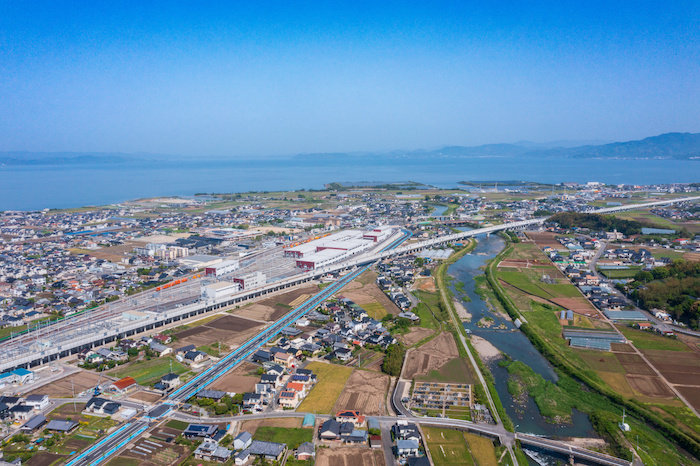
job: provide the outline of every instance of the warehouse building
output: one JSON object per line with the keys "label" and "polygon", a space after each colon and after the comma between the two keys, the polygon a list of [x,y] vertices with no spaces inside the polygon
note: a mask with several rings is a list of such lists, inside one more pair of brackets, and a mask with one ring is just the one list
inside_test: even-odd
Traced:
{"label": "warehouse building", "polygon": [[227,260],[205,268],[205,275],[217,277],[224,275],[232,272],[240,268],[239,261],[235,260]]}
{"label": "warehouse building", "polygon": [[204,286],[203,285],[201,292],[201,296],[205,299],[216,299],[230,295],[237,292],[241,290],[241,285],[238,283],[234,283],[224,281]]}
{"label": "warehouse building", "polygon": [[265,285],[267,280],[266,275],[262,272],[258,271],[258,272],[251,273],[237,277],[238,278],[233,278],[233,282],[240,285],[242,290],[248,290],[263,286]]}

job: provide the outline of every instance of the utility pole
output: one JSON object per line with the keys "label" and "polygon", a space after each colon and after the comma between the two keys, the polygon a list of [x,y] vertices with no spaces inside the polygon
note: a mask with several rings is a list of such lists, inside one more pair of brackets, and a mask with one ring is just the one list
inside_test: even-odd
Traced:
{"label": "utility pole", "polygon": [[73,398],[74,410],[74,411],[78,410],[76,409],[75,398],[74,387],[74,383],[73,379],[71,379],[72,397]]}

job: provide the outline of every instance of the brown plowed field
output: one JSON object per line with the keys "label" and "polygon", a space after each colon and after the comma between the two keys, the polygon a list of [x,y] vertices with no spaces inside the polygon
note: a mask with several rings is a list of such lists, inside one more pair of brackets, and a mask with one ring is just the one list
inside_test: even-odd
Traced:
{"label": "brown plowed field", "polygon": [[[240,309],[233,310],[232,313],[239,316],[258,320],[273,321],[277,320],[292,310],[285,306],[290,306],[303,295],[315,295],[319,291],[318,287],[314,285],[310,285],[295,289],[285,293],[275,295],[245,306]],[[281,307],[279,304],[287,305]]]}
{"label": "brown plowed field", "polygon": [[348,380],[334,407],[334,412],[345,410],[357,410],[366,415],[386,415],[386,393],[389,386],[390,380],[389,376],[361,370],[355,370]]}
{"label": "brown plowed field", "polygon": [[677,386],[676,388],[683,396],[696,410],[700,410],[700,390],[698,387],[690,386]]}
{"label": "brown plowed field", "polygon": [[108,382],[113,379],[103,376],[100,381],[100,375],[93,372],[81,371],[67,376],[40,387],[27,394],[45,394],[52,398],[71,398],[73,393],[77,396],[81,392],[87,389],[96,387],[99,379],[101,385],[106,382]]}
{"label": "brown plowed field", "polygon": [[657,398],[673,398],[674,394],[660,378],[656,377],[641,376],[631,375],[627,375],[626,377],[629,384],[634,390],[646,396]]}
{"label": "brown plowed field", "polygon": [[591,317],[601,317],[599,312],[584,296],[579,298],[553,298],[552,301],[565,309],[570,309],[576,313],[585,315]]}
{"label": "brown plowed field", "polygon": [[558,234],[547,232],[528,232],[527,235],[530,238],[541,248],[549,246],[557,250],[566,250],[565,246],[558,242],[555,238]]}
{"label": "brown plowed field", "polygon": [[386,464],[382,449],[376,449],[348,447],[341,447],[339,448],[322,448],[318,449],[315,464],[315,466],[385,466]]}
{"label": "brown plowed field", "polygon": [[663,376],[672,384],[692,385],[697,386],[697,389],[700,390],[700,374],[696,373],[682,372],[670,372],[666,370],[661,371]]}
{"label": "brown plowed field", "polygon": [[161,398],[161,395],[141,390],[128,396],[131,398],[149,403],[152,403],[156,401]]}
{"label": "brown plowed field", "polygon": [[458,349],[451,333],[444,332],[439,335],[424,345],[411,351],[406,361],[403,374],[404,378],[411,379],[421,375],[426,375],[432,370],[437,370],[450,360],[459,357]]}
{"label": "brown plowed field", "polygon": [[49,466],[54,463],[58,464],[60,459],[68,457],[70,455],[61,455],[52,453],[44,452],[40,452],[31,457],[30,460],[26,462],[26,466]]}
{"label": "brown plowed field", "polygon": [[342,296],[351,300],[360,306],[365,304],[378,303],[390,314],[396,316],[402,311],[394,304],[374,282],[377,276],[375,272],[367,271],[354,280],[344,288],[337,296]]}
{"label": "brown plowed field", "polygon": [[618,356],[617,354],[617,359],[623,364],[627,363],[632,364],[644,364],[644,360],[639,355],[635,354],[619,354]]}
{"label": "brown plowed field", "polygon": [[423,278],[416,279],[416,288],[422,291],[433,292],[437,291],[434,279],[433,277],[429,277]]}
{"label": "brown plowed field", "polygon": [[643,352],[652,362],[660,364],[671,362],[678,365],[700,367],[700,355],[696,352],[686,352],[662,350],[645,350]]}
{"label": "brown plowed field", "polygon": [[624,343],[611,343],[611,349],[613,352],[630,353],[634,353],[634,349],[628,344]]}
{"label": "brown plowed field", "polygon": [[412,327],[407,334],[399,336],[398,339],[402,341],[406,347],[410,347],[427,337],[433,334],[434,330],[422,328],[423,327]]}
{"label": "brown plowed field", "polygon": [[177,343],[177,347],[182,347],[193,343],[197,347],[217,342],[223,343],[229,346],[239,345],[249,338],[263,326],[258,322],[230,315],[226,315],[200,326],[184,330],[173,335],[178,339]]}
{"label": "brown plowed field", "polygon": [[253,364],[245,362],[234,370],[234,371],[219,378],[215,383],[211,385],[211,389],[237,393],[242,393],[254,390],[255,384],[259,382],[260,378],[256,376],[248,375],[258,367]]}

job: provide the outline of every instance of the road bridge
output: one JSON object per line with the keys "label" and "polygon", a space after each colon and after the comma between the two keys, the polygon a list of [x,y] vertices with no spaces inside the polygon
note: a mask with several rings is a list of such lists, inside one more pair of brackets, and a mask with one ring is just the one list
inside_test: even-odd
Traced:
{"label": "road bridge", "polygon": [[[204,314],[301,285],[310,282],[330,273],[347,271],[396,256],[416,253],[422,250],[453,243],[467,238],[508,230],[525,229],[545,223],[546,218],[539,218],[506,223],[438,237],[407,245],[399,246],[407,239],[406,235],[394,241],[381,252],[362,256],[356,259],[305,272],[252,289],[214,300],[181,303],[181,307],[170,308],[149,315],[143,319],[128,323],[110,321],[108,317],[103,317],[103,322],[91,321],[80,327],[72,325],[57,323],[52,335],[47,335],[45,341],[37,342],[31,347],[24,347],[11,340],[0,343],[0,372],[20,367],[28,368],[77,353],[84,349],[106,344],[185,319]],[[700,200],[700,196],[597,209],[594,213],[612,213],[621,211],[643,209],[683,202],[692,202]],[[60,339],[60,344],[51,344],[52,339]]]}

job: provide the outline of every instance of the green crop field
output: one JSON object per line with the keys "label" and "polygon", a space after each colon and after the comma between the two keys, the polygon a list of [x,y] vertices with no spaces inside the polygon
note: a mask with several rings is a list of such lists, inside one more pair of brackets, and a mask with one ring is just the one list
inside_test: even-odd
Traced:
{"label": "green crop field", "polygon": [[617,325],[618,329],[622,332],[625,337],[632,341],[635,346],[641,350],[659,350],[682,351],[690,351],[690,348],[682,342],[673,338],[667,337],[648,331],[644,331],[621,325]]}
{"label": "green crop field", "polygon": [[109,375],[117,378],[132,377],[141,385],[149,385],[158,382],[161,377],[169,373],[172,363],[172,372],[180,375],[189,369],[184,365],[170,357],[164,357],[141,361],[122,367],[110,372]]}
{"label": "green crop field", "polygon": [[303,428],[284,428],[280,427],[260,426],[256,431],[254,438],[256,440],[272,442],[285,443],[290,450],[296,449],[301,443],[313,441],[313,429]]}
{"label": "green crop field", "polygon": [[624,269],[599,269],[599,272],[606,276],[607,278],[614,279],[633,278],[636,274],[640,272],[642,268],[640,265],[636,267],[631,267]]}
{"label": "green crop field", "polygon": [[432,370],[424,376],[417,377],[417,380],[430,382],[449,383],[474,383],[474,379],[471,374],[469,366],[463,358],[456,358],[447,362],[447,363],[437,370]]}

